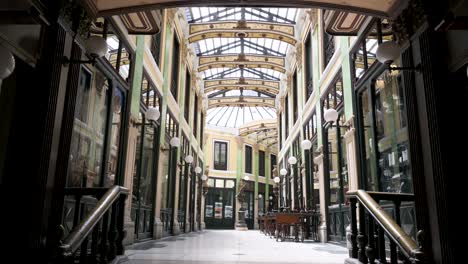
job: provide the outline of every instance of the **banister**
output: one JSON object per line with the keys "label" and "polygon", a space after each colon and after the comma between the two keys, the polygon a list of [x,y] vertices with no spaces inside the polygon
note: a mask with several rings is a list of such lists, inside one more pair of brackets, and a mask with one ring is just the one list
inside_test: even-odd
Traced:
{"label": "banister", "polygon": [[367,192],[363,190],[358,190],[356,191],[348,191],[347,196],[351,198],[355,198],[359,200],[360,204],[364,206],[367,210],[386,232],[391,240],[392,239],[402,250],[402,253],[406,255],[406,257],[412,259],[421,255],[420,249],[414,240],[408,235],[402,229],[381,207],[372,197],[371,195],[376,195],[385,200],[392,197],[395,198],[401,198],[400,202],[401,201],[409,199],[411,195],[405,194],[378,193],[374,192]]}
{"label": "banister", "polygon": [[72,255],[80,246],[84,239],[88,236],[95,226],[102,218],[116,200],[122,195],[128,195],[129,191],[127,188],[120,186],[116,185],[108,190],[99,201],[96,206],[85,218],[69,235],[62,243],[59,247],[61,250],[61,254],[66,257]]}

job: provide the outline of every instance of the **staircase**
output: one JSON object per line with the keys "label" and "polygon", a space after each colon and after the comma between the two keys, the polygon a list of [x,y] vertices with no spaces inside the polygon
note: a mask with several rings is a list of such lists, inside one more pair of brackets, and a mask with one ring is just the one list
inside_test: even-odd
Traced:
{"label": "staircase", "polygon": [[[400,218],[400,206],[402,202],[410,201],[414,201],[414,195],[409,194],[374,192],[368,192],[361,190],[347,192],[347,196],[350,198],[351,228],[351,243],[350,258],[346,259],[344,263],[353,264],[359,264],[389,263],[393,264],[402,263],[429,263],[421,246],[423,237],[423,232],[419,230],[417,237],[419,245],[409,235],[405,233],[401,227]],[[395,207],[395,220],[383,210],[379,204],[380,201],[392,201]]]}

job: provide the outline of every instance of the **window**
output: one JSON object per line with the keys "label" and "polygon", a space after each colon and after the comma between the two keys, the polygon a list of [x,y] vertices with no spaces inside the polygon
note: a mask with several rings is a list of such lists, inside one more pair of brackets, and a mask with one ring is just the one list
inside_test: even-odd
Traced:
{"label": "window", "polygon": [[265,174],[265,152],[263,151],[259,151],[259,176],[263,176],[264,178]]}
{"label": "window", "polygon": [[132,52],[127,47],[126,43],[119,38],[116,31],[113,27],[111,23],[103,18],[99,18],[92,24],[93,30],[92,35],[102,36],[106,40],[107,46],[107,52],[105,58],[124,81],[128,82],[129,81],[132,58]]}
{"label": "window", "polygon": [[369,27],[365,32],[361,38],[351,52],[352,63],[354,78],[356,82],[361,79],[371,66],[375,64],[376,58],[376,52],[379,45],[384,42],[388,41],[393,40],[393,34],[391,26],[387,20],[382,20],[376,19]]}
{"label": "window", "polygon": [[[334,37],[326,32],[326,30],[323,30],[323,47],[324,69],[325,69],[332,58],[335,52],[335,50]],[[325,20],[322,25],[323,25],[323,28],[325,28]],[[325,13],[325,11],[322,12]]]}
{"label": "window", "polygon": [[285,113],[285,139],[286,141],[289,135],[289,109],[288,100],[288,96],[286,96],[285,99],[285,107],[284,105]]}
{"label": "window", "polygon": [[279,138],[279,149],[283,148],[282,147],[282,128],[283,124],[282,119],[282,114],[280,114],[279,117],[279,132],[278,130]]}
{"label": "window", "polygon": [[191,86],[190,88],[191,82],[191,77],[190,73],[187,68],[186,70],[185,85],[184,108],[184,115],[185,119],[189,124],[189,110],[190,104]]}
{"label": "window", "polygon": [[82,122],[87,123],[88,119],[88,109],[89,99],[91,87],[91,79],[92,75],[85,67],[81,67],[78,89],[76,98],[75,117]]}
{"label": "window", "polygon": [[165,128],[166,136],[170,141],[170,139],[178,134],[178,125],[175,120],[172,113],[169,112],[171,111],[167,111],[166,120],[166,126]]}
{"label": "window", "polygon": [[270,159],[271,163],[270,161],[270,177],[273,179],[274,178],[273,171],[277,165],[277,159],[276,155],[271,154]]}
{"label": "window", "polygon": [[305,102],[310,97],[313,91],[313,71],[312,64],[313,66],[312,47],[312,39],[311,34],[309,31],[305,44],[305,67],[306,81],[305,98]]}
{"label": "window", "polygon": [[252,173],[252,147],[246,145],[245,148],[245,172],[248,173]]}
{"label": "window", "polygon": [[178,86],[179,66],[180,66],[179,61],[179,50],[180,46],[176,33],[174,32],[173,40],[172,61],[171,82],[171,92],[175,100],[178,101]]}
{"label": "window", "polygon": [[227,142],[223,142],[215,141],[214,146],[214,169],[217,170],[227,170]]}
{"label": "window", "polygon": [[145,73],[143,76],[141,87],[141,103],[147,107],[159,107],[161,101],[161,97],[157,91],[156,87],[153,85],[151,81],[149,81],[149,76]]}
{"label": "window", "polygon": [[298,118],[298,107],[299,101],[297,89],[298,89],[297,84],[297,71],[295,71],[292,78],[293,78],[292,82],[293,96],[293,123],[294,125]]}
{"label": "window", "polygon": [[[194,101],[193,121],[193,123],[192,128],[194,137],[197,138],[197,133],[196,135],[198,128],[198,95],[196,95]],[[200,134],[201,136],[203,135],[201,134]]]}
{"label": "window", "polygon": [[161,32],[158,32],[158,33],[152,36],[151,48],[150,49],[154,59],[157,65],[159,66],[160,62],[160,58]]}
{"label": "window", "polygon": [[204,129],[204,117],[203,113],[201,113],[200,128],[200,133],[199,135],[200,139],[200,144],[198,145],[203,146],[203,141],[204,133],[203,135]]}

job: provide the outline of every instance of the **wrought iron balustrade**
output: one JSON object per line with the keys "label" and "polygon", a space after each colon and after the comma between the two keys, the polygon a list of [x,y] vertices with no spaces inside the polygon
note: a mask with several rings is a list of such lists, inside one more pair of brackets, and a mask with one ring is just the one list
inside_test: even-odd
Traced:
{"label": "wrought iron balustrade", "polygon": [[172,217],[172,209],[170,208],[163,208],[165,209],[161,209],[160,214],[162,225],[163,225],[163,229],[165,232],[169,232],[170,230],[170,224]]}
{"label": "wrought iron balustrade", "polygon": [[[59,227],[63,235],[67,231],[67,235],[60,243],[57,248],[56,263],[83,263],[94,262],[107,263],[113,260],[118,255],[123,255],[124,251],[122,242],[125,236],[124,225],[124,221],[125,201],[129,192],[128,189],[121,186],[115,186],[111,188],[66,188],[65,191],[66,208],[71,208],[65,211],[65,223],[68,223],[67,216],[73,215],[73,223],[70,229],[66,230],[64,226]],[[73,207],[66,206],[73,200],[75,204]]]}
{"label": "wrought iron balustrade", "polygon": [[[401,228],[401,203],[414,202],[414,195],[410,194],[373,192],[368,192],[361,190],[356,191],[351,191],[346,193],[350,200],[351,236],[351,246],[350,257],[357,259],[363,263],[380,263],[397,263],[401,262],[406,263],[428,263],[422,247],[423,232],[419,231],[417,235],[418,243]],[[383,207],[377,203],[381,201],[388,201],[394,204],[394,217],[391,217]],[[387,259],[386,239],[389,241],[389,247],[390,257]],[[357,204],[359,204],[359,208],[357,212]]]}

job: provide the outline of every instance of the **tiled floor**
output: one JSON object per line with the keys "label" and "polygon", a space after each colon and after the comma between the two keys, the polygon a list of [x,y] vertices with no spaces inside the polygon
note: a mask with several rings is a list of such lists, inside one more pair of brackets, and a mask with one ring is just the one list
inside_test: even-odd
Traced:
{"label": "tiled floor", "polygon": [[167,264],[183,264],[187,263],[198,264],[232,264],[237,263],[241,264],[256,263],[301,263],[342,264],[347,256],[347,249],[343,247],[330,244],[324,244],[316,242],[307,242],[303,243],[291,242],[279,242],[264,235],[257,230],[247,231],[223,230],[218,231],[210,230],[206,230],[202,232],[192,233],[150,242],[144,243],[126,251],[126,254],[130,260],[129,263],[138,264],[148,264],[152,263]]}

